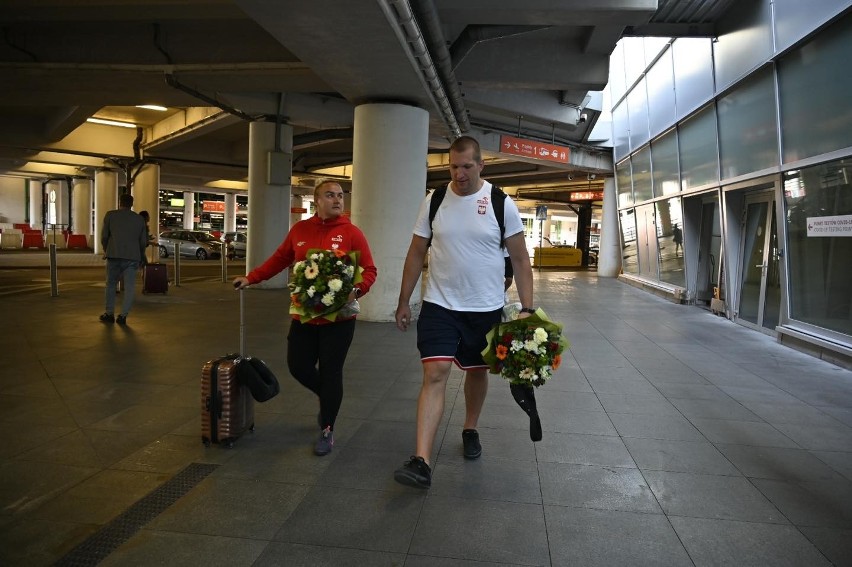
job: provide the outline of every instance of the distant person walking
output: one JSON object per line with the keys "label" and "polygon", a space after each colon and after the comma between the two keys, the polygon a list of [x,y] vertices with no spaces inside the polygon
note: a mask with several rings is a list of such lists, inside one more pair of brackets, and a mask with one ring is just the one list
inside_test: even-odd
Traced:
{"label": "distant person walking", "polygon": [[[145,220],[138,214],[132,211],[133,197],[129,194],[122,194],[119,198],[119,209],[108,211],[104,217],[101,233],[101,242],[107,263],[107,282],[105,294],[105,311],[100,317],[100,322],[126,324],[127,317],[134,301],[136,276],[137,270],[146,263],[145,253],[148,240]],[[123,292],[122,309],[119,315],[115,317],[116,287],[120,278],[123,283]]]}
{"label": "distant person walking", "polygon": [[682,240],[683,236],[682,231],[679,227],[677,223],[675,223],[672,229],[673,237],[673,241],[675,244],[675,249],[676,257],[682,254]]}

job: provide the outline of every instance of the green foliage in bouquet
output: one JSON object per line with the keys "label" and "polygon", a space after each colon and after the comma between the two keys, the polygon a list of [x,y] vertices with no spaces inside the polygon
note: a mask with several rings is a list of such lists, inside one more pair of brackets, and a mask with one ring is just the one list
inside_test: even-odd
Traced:
{"label": "green foliage in bouquet", "polygon": [[290,291],[290,313],[299,315],[301,321],[305,322],[315,318],[322,317],[334,322],[340,309],[347,303],[348,297],[356,283],[362,281],[361,273],[363,269],[358,266],[359,252],[344,252],[337,250],[328,250],[312,249],[307,252],[306,259],[294,264],[288,287]]}
{"label": "green foliage in bouquet", "polygon": [[540,386],[550,379],[561,362],[561,354],[570,344],[562,335],[562,325],[549,320],[542,309],[537,309],[535,314],[525,318],[496,324],[487,334],[487,347],[481,352],[491,374],[499,374],[513,384],[528,386]]}

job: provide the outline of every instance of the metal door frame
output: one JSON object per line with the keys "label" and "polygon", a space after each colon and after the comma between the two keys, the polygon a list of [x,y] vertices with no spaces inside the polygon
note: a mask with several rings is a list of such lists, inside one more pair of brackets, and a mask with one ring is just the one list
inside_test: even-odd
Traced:
{"label": "metal door frame", "polygon": [[[743,205],[737,266],[738,270],[737,284],[738,294],[736,306],[734,310],[736,323],[761,331],[769,331],[763,324],[766,308],[767,277],[769,260],[772,222],[775,216],[776,236],[778,224],[775,207],[777,198],[774,189],[765,189],[747,193],[744,197]],[[746,260],[744,256],[745,252],[746,234],[745,225],[749,206],[759,203],[766,203],[767,207],[763,227],[763,256],[761,266],[761,278],[758,296],[757,317],[754,323],[741,318],[739,312],[743,296],[742,289],[744,273],[743,265]]]}

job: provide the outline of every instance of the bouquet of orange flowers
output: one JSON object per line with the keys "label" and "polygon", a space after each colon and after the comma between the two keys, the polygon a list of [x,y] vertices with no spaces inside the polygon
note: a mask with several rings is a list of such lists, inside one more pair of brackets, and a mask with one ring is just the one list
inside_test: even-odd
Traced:
{"label": "bouquet of orange flowers", "polygon": [[533,441],[540,441],[542,437],[541,423],[537,410],[533,387],[539,387],[552,377],[554,372],[560,365],[562,352],[569,346],[568,341],[562,335],[562,325],[549,320],[543,310],[539,309],[530,317],[499,323],[492,328],[487,335],[487,346],[482,352],[483,359],[489,367],[491,373],[500,375],[510,382],[510,390],[515,401],[530,416],[530,436]]}
{"label": "bouquet of orange flowers", "polygon": [[302,323],[320,317],[334,321],[343,307],[347,304],[349,295],[356,283],[362,281],[361,273],[363,269],[358,266],[359,252],[344,252],[337,250],[326,250],[312,249],[307,252],[306,259],[295,263],[288,285],[291,299],[290,314],[298,314]]}
{"label": "bouquet of orange flowers", "polygon": [[541,386],[552,377],[553,373],[560,365],[562,352],[569,346],[567,341],[562,335],[562,325],[549,320],[543,310],[539,308],[531,317],[496,324],[487,335],[488,344],[482,355],[491,373],[500,375],[513,384],[525,386]]}

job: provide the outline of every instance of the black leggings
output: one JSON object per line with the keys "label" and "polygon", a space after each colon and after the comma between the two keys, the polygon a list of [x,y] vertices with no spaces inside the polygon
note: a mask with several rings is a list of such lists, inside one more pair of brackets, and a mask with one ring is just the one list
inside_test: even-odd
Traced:
{"label": "black leggings", "polygon": [[287,359],[289,371],[300,383],[319,397],[322,425],[333,427],[343,399],[343,366],[354,335],[355,319],[322,325],[304,324],[294,319],[291,324],[288,336],[288,350]]}

